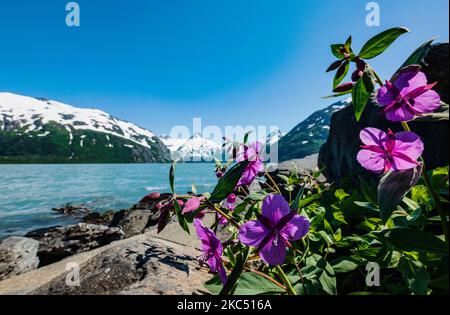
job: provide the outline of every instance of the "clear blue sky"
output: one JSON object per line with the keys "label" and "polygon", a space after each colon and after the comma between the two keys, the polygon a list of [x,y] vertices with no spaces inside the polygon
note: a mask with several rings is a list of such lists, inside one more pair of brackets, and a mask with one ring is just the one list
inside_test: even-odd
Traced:
{"label": "clear blue sky", "polygon": [[440,35],[440,41],[448,41],[448,0],[377,0],[381,8],[381,27],[367,27],[365,23],[367,1],[359,0],[334,1],[330,0],[139,0],[128,1],[79,0],[81,11],[81,28],[68,28],[65,24],[65,6],[68,1],[58,0],[33,1],[29,0],[0,0],[0,90],[28,95],[48,97],[81,107],[96,107],[159,133],[168,133],[174,125],[192,125],[192,117],[202,117],[204,124],[223,125],[279,125],[283,131],[288,131],[312,112],[329,104],[331,100],[322,100],[321,96],[330,94],[332,77],[324,71],[333,58],[329,51],[329,44],[344,41],[349,34],[353,35],[354,47],[358,47],[371,36],[392,26],[407,26],[413,31],[399,39],[387,53],[371,62],[383,76],[389,76],[418,45],[436,35]]}

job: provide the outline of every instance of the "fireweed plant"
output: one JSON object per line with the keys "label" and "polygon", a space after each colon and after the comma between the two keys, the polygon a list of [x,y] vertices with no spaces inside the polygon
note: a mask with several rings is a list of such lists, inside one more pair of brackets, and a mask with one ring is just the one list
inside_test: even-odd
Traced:
{"label": "fireweed plant", "polygon": [[[404,131],[395,133],[390,130],[381,130],[370,126],[360,131],[361,149],[355,158],[379,182],[375,186],[361,177],[358,186],[348,185],[341,187],[326,183],[320,173],[300,173],[294,169],[287,175],[269,173],[261,155],[265,150],[261,143],[249,143],[247,134],[241,144],[227,140],[225,146],[231,153],[233,159],[225,163],[216,160],[215,171],[219,182],[211,193],[197,194],[195,186],[184,196],[175,193],[175,163],[171,166],[169,178],[171,194],[152,194],[146,197],[160,213],[157,230],[162,231],[173,215],[187,233],[196,233],[201,243],[199,261],[210,269],[212,277],[204,287],[213,294],[288,294],[292,295],[343,294],[448,294],[448,166],[428,171],[421,155],[426,148],[420,137],[411,130],[408,124],[411,120],[431,121],[435,119],[448,120],[448,105],[442,103],[439,96],[433,89],[436,83],[428,81],[419,64],[431,46],[432,40],[425,43],[414,52],[390,80],[383,81],[367,61],[381,54],[401,35],[409,31],[405,28],[394,28],[385,31],[369,40],[357,54],[353,52],[351,36],[344,44],[331,45],[331,52],[339,59],[329,67],[327,71],[337,70],[333,82],[334,96],[352,94],[355,119],[359,121],[366,105],[372,97],[386,119],[403,126]],[[366,265],[373,262],[379,265],[380,286],[368,287]],[[342,83],[353,63],[356,67],[351,76],[352,82]],[[439,108],[444,109],[444,114],[432,113]]]}

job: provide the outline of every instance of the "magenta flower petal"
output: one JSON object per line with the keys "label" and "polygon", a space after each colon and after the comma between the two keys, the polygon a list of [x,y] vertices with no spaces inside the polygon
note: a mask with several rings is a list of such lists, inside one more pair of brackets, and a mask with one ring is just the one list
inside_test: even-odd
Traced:
{"label": "magenta flower petal", "polygon": [[218,272],[224,284],[226,281],[226,273],[223,264],[222,258],[223,251],[223,247],[220,241],[212,230],[202,225],[201,220],[199,219],[195,219],[194,224],[197,234],[201,242],[201,249],[203,253],[202,260],[207,263],[210,268],[212,272]]}
{"label": "magenta flower petal", "polygon": [[368,150],[360,150],[357,155],[357,160],[361,165],[363,167],[374,172],[379,173],[383,171],[385,167],[385,160],[383,154],[378,153]]}
{"label": "magenta flower petal", "polygon": [[382,146],[382,143],[386,141],[388,137],[387,133],[381,130],[376,128],[369,127],[364,129],[360,132],[360,138],[362,142],[366,145],[369,145]]}
{"label": "magenta flower petal", "polygon": [[246,160],[250,162],[249,163],[246,168],[243,172],[241,177],[237,184],[237,187],[246,185],[250,185],[260,172],[264,171],[264,163],[261,159],[259,155],[262,148],[262,143],[256,142],[248,146],[244,145],[238,154],[236,160],[238,163],[242,162]]}
{"label": "magenta flower petal", "polygon": [[282,264],[286,258],[286,241],[280,236],[277,240],[274,236],[260,251],[260,257],[266,262],[270,265],[275,266]]}
{"label": "magenta flower petal", "polygon": [[396,122],[407,121],[414,119],[414,113],[413,113],[406,108],[404,107],[399,107],[397,108],[396,108],[386,112],[386,119]]}
{"label": "magenta flower petal", "polygon": [[420,138],[417,134],[410,132],[400,132],[395,135],[395,152],[402,152],[408,155],[410,158],[415,160],[420,157],[424,149],[424,145]]}
{"label": "magenta flower petal", "polygon": [[281,218],[288,214],[291,210],[289,204],[281,195],[268,195],[264,200],[262,206],[262,215],[269,219],[274,226],[279,222]]}
{"label": "magenta flower petal", "polygon": [[237,186],[248,185],[250,185],[260,172],[264,171],[264,163],[258,159],[254,161],[250,161],[249,163],[243,172]]}
{"label": "magenta flower petal", "polygon": [[388,89],[387,85],[383,85],[378,91],[377,96],[378,103],[382,106],[386,106],[390,105],[395,102],[396,96],[397,98],[397,93],[392,89]]}
{"label": "magenta flower petal", "polygon": [[259,221],[250,221],[240,226],[239,237],[240,242],[247,246],[258,247],[263,240],[270,234],[270,230],[269,230]]}
{"label": "magenta flower petal", "polygon": [[439,95],[437,92],[433,90],[429,90],[418,96],[414,98],[414,109],[421,114],[432,112],[437,109],[441,106],[440,102],[441,100]]}
{"label": "magenta flower petal", "polygon": [[399,90],[401,95],[404,96],[417,87],[427,85],[427,79],[425,74],[415,69],[407,71],[401,73],[395,81],[394,83],[395,87]]}
{"label": "magenta flower petal", "polygon": [[435,84],[428,84],[427,79],[424,73],[419,71],[419,67],[411,68],[411,67],[401,71],[394,82],[387,81],[385,85],[378,90],[377,99],[380,106],[385,108],[383,110],[388,120],[397,122],[413,120],[415,116],[432,112],[440,106],[440,96],[436,92],[431,90]]}
{"label": "magenta flower petal", "polygon": [[360,136],[361,140],[364,144],[358,154],[357,159],[361,166],[374,172],[386,172],[391,169],[400,170],[412,169],[418,165],[417,160],[423,152],[424,146],[419,136],[411,132],[401,132],[394,135],[391,131],[387,134],[382,131],[375,128],[367,128],[361,131]]}
{"label": "magenta flower petal", "polygon": [[248,222],[241,226],[239,233],[239,240],[245,245],[258,248],[261,258],[270,265],[278,265],[283,263],[286,257],[286,248],[288,241],[295,241],[305,236],[309,229],[309,223],[307,219],[290,211],[289,205],[285,199],[279,195],[269,195],[264,199],[262,209],[262,215],[256,220]]}
{"label": "magenta flower petal", "polygon": [[304,217],[299,215],[295,215],[281,230],[280,233],[284,238],[290,241],[295,241],[300,239],[304,237],[308,232],[310,227],[310,223],[308,219]]}

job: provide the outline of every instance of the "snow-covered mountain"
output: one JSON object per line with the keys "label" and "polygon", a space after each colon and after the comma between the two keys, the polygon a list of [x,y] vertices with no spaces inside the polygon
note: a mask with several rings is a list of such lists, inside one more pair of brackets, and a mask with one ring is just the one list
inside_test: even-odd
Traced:
{"label": "snow-covered mountain", "polygon": [[279,129],[272,132],[267,135],[266,145],[272,145],[279,141],[284,135],[284,133],[280,130]]}
{"label": "snow-covered mountain", "polygon": [[351,98],[348,98],[335,103],[324,109],[317,111],[300,123],[293,129],[279,140],[278,144],[279,160],[283,161],[300,158],[319,152],[320,147],[326,142],[329,132],[330,126],[330,122],[332,114],[351,104]]}
{"label": "snow-covered mountain", "polygon": [[99,161],[112,162],[161,162],[169,160],[169,153],[167,149],[155,134],[132,123],[121,120],[112,116],[105,112],[96,109],[78,108],[52,100],[31,97],[8,93],[0,93],[0,156],[5,160],[26,160],[26,157],[32,157],[34,162],[51,158],[58,161],[89,162]]}
{"label": "snow-covered mountain", "polygon": [[222,147],[217,143],[209,139],[202,138],[202,135],[196,134],[188,139],[181,139],[173,138],[166,136],[160,136],[161,141],[165,144],[170,151],[173,160],[177,160],[199,162],[203,161],[210,162],[214,161],[214,158],[221,159],[222,157]]}

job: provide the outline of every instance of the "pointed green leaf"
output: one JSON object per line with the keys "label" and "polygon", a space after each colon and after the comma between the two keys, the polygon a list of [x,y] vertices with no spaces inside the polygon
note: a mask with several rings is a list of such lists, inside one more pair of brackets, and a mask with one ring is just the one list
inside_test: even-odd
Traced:
{"label": "pointed green leaf", "polygon": [[349,70],[349,63],[350,62],[346,61],[339,67],[335,75],[333,83],[333,90],[343,81]]}
{"label": "pointed green leaf", "polygon": [[371,233],[380,241],[389,243],[398,249],[404,251],[412,252],[414,251],[427,254],[436,254],[442,256],[448,256],[449,249],[447,244],[439,238],[429,233],[409,228],[395,228]]}
{"label": "pointed green leaf", "polygon": [[230,194],[234,191],[239,180],[243,172],[248,165],[248,161],[244,161],[235,165],[230,169],[226,173],[219,181],[209,198],[211,202],[219,202],[227,198],[229,194]]}
{"label": "pointed green leaf", "polygon": [[382,177],[378,186],[378,201],[382,222],[386,224],[392,213],[402,201],[406,195],[419,180],[422,172],[422,165],[413,169],[401,171],[392,170]]}
{"label": "pointed green leaf", "polygon": [[426,42],[416,49],[408,58],[403,64],[397,72],[401,69],[407,66],[421,63],[431,47],[433,42],[436,38],[432,38],[432,39]]}
{"label": "pointed green leaf", "polygon": [[360,52],[358,56],[363,59],[371,59],[379,55],[385,51],[398,37],[405,33],[409,32],[408,28],[402,27],[395,27],[397,28],[392,28],[385,31],[375,36],[365,43]]}
{"label": "pointed green leaf", "polygon": [[359,121],[366,106],[375,88],[374,82],[366,71],[363,76],[359,79],[353,88],[352,93],[352,100],[356,121]]}

